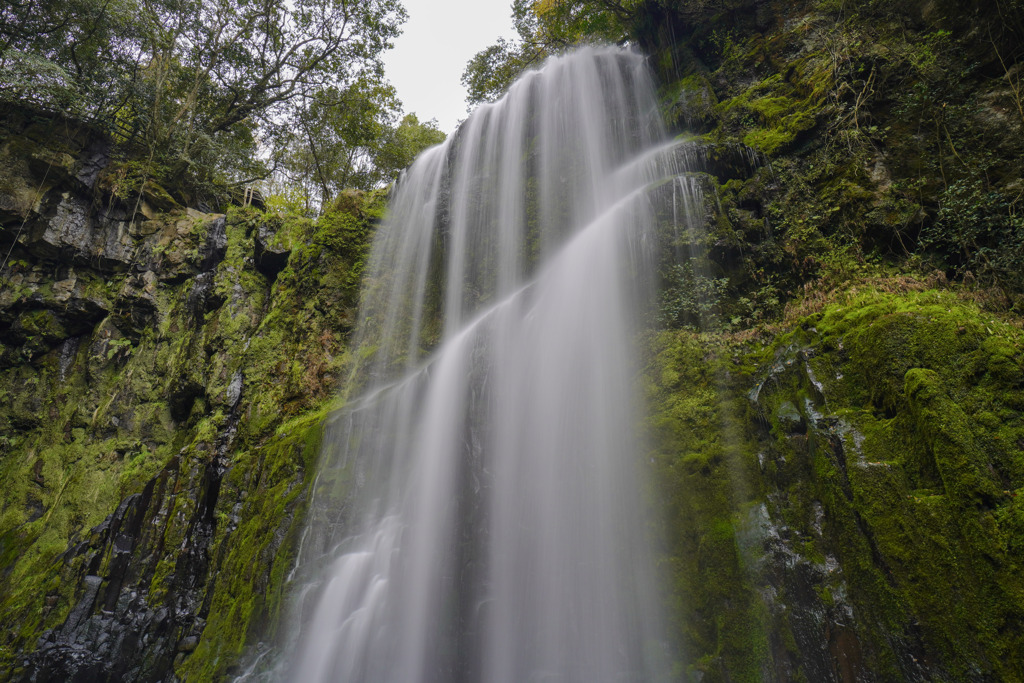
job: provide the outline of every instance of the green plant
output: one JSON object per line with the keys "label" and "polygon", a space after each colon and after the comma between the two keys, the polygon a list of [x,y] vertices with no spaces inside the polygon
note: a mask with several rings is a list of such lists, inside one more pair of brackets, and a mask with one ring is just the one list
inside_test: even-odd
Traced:
{"label": "green plant", "polygon": [[961,275],[969,275],[985,284],[993,284],[1016,290],[1024,289],[1024,213],[1018,205],[1017,198],[987,186],[982,178],[967,178],[952,182],[940,196],[940,208],[936,221],[922,231],[921,243],[924,248],[936,251]]}
{"label": "green plant", "polygon": [[112,339],[107,342],[106,358],[109,360],[112,359],[123,351],[131,353],[132,343],[130,339]]}
{"label": "green plant", "polygon": [[711,278],[696,271],[692,263],[671,265],[664,277],[665,283],[662,292],[659,312],[657,318],[659,324],[665,327],[677,327],[684,326],[705,329],[716,326],[719,322],[719,305],[727,290],[728,278]]}

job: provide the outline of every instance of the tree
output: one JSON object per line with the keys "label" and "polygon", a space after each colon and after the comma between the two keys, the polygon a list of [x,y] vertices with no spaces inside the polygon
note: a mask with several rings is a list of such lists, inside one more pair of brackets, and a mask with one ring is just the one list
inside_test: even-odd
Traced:
{"label": "tree", "polygon": [[447,136],[437,126],[436,119],[421,123],[415,114],[411,113],[405,116],[397,127],[389,132],[377,155],[376,163],[380,176],[379,181],[389,182],[395,179],[400,171],[408,167],[423,150],[442,143]]}
{"label": "tree", "polygon": [[345,188],[371,189],[377,182],[376,158],[382,141],[391,129],[400,107],[393,88],[378,78],[362,76],[345,88],[335,87],[324,88],[310,97],[298,99],[291,115],[286,120],[290,129],[280,131],[276,138],[276,154],[282,172],[292,183],[302,185],[312,205],[318,206],[326,204]]}
{"label": "tree", "polygon": [[442,142],[446,138],[433,121],[420,123],[415,114],[407,114],[396,127],[395,122],[401,107],[391,86],[378,79],[361,78],[346,89],[328,88],[297,104],[295,113],[288,118],[290,129],[277,134],[278,146],[276,156],[282,173],[291,184],[301,186],[308,202],[307,211],[312,212],[318,207],[327,205],[346,188],[369,190],[390,183],[425,148]]}
{"label": "tree", "polygon": [[509,41],[500,38],[497,43],[479,52],[470,60],[462,76],[462,82],[468,90],[467,100],[471,104],[497,99],[524,70],[539,64],[549,56],[585,42],[623,42],[628,37],[628,24],[635,6],[642,3],[638,0],[625,0],[621,3],[610,0],[514,0],[512,6],[513,21],[519,40]]}
{"label": "tree", "polygon": [[135,37],[142,31],[135,0],[12,0],[0,7],[0,101],[27,102],[44,109],[53,109],[88,118],[116,110],[125,93],[125,75],[137,73],[142,49]]}
{"label": "tree", "polygon": [[500,38],[495,44],[484,49],[472,57],[461,77],[461,81],[467,90],[467,102],[472,105],[495,100],[502,95],[521,73],[532,65],[540,63],[547,54],[545,50],[534,49],[530,44],[524,41],[510,41]]}
{"label": "tree", "polygon": [[268,172],[256,154],[262,131],[279,130],[284,119],[301,111],[322,91],[344,91],[362,79],[381,79],[380,55],[397,33],[405,14],[398,0],[73,0],[67,4],[52,0],[17,0],[0,11],[0,98],[25,100],[27,76],[33,72],[48,74],[49,91],[32,93],[38,107],[65,110],[67,98],[77,102],[71,112],[109,127],[127,144],[142,148],[148,155],[148,175],[162,179],[186,179],[194,185],[247,182]]}
{"label": "tree", "polygon": [[461,80],[468,89],[468,99],[471,104],[493,100],[500,96],[522,71],[543,61],[546,57],[585,43],[633,43],[647,49],[652,49],[666,31],[675,40],[675,26],[698,26],[707,23],[716,15],[724,12],[749,14],[755,0],[513,0],[512,12],[519,39],[512,41],[501,40],[475,55],[468,64]]}

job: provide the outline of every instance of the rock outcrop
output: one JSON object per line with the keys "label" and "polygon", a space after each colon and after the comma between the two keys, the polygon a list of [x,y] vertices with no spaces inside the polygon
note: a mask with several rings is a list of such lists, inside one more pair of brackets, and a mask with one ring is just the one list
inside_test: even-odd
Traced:
{"label": "rock outcrop", "polygon": [[645,382],[651,407],[652,466],[665,510],[666,565],[670,567],[682,648],[693,674],[708,680],[922,681],[1017,680],[1024,670],[1020,644],[1024,637],[1020,545],[1024,540],[1020,501],[1024,499],[1024,350],[1019,318],[980,309],[967,292],[944,288],[939,280],[879,279],[822,298],[790,316],[771,337],[667,331],[654,338]]}
{"label": "rock outcrop", "polygon": [[0,246],[5,256],[0,297],[0,565],[4,580],[0,593],[0,679],[42,681],[210,680],[223,675],[237,660],[244,644],[272,632],[324,421],[346,361],[345,339],[353,323],[359,273],[381,203],[376,196],[358,196],[341,219],[308,220],[235,207],[225,216],[181,207],[157,188],[123,198],[109,188],[120,164],[101,135],[84,127],[23,112],[11,112],[0,140]]}

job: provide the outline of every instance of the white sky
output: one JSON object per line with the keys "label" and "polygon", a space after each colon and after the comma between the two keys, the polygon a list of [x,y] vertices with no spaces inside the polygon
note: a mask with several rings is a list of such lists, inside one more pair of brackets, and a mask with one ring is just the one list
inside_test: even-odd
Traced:
{"label": "white sky", "polygon": [[394,41],[395,47],[384,55],[386,76],[395,88],[406,113],[415,113],[420,121],[436,119],[441,130],[450,135],[459,121],[467,117],[466,93],[460,79],[469,59],[479,51],[495,43],[498,37],[512,38],[516,35],[511,20],[511,0],[402,0],[409,15],[402,34]]}

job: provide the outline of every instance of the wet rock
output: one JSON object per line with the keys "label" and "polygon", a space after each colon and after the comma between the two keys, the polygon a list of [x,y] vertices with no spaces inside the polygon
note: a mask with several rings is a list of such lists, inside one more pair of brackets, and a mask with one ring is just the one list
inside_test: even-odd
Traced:
{"label": "wet rock", "polygon": [[88,617],[92,610],[98,593],[103,582],[102,577],[90,575],[83,578],[84,592],[78,603],[73,609],[62,627],[61,632],[69,634],[78,630]]}
{"label": "wet rock", "polygon": [[286,267],[291,251],[277,242],[275,233],[267,224],[262,224],[257,229],[254,238],[254,256],[256,268],[271,280],[275,279],[278,273]]}
{"label": "wet rock", "polygon": [[204,314],[217,309],[225,303],[226,299],[215,290],[215,271],[209,271],[197,275],[189,292],[187,303],[190,312],[195,319],[201,319]]}
{"label": "wet rock", "polygon": [[219,215],[211,217],[189,209],[189,216],[195,220],[208,220],[206,228],[206,240],[200,252],[200,269],[205,272],[214,269],[224,259],[227,247],[226,220],[225,216]]}
{"label": "wet rock", "polygon": [[788,434],[801,434],[806,433],[807,427],[803,417],[793,403],[789,401],[784,401],[779,407],[776,413],[776,419],[779,426]]}
{"label": "wet rock", "polygon": [[[163,680],[170,672],[177,653],[194,651],[205,620],[202,611],[210,553],[209,549],[213,536],[205,508],[195,505],[182,521],[169,514],[176,507],[179,470],[168,467],[148,483],[141,493],[128,496],[105,521],[93,529],[88,540],[68,551],[63,558],[66,567],[76,566],[75,557],[94,558],[83,566],[88,573],[79,578],[80,596],[64,623],[44,634],[36,651],[29,657],[22,679],[36,681],[118,681]],[[163,579],[169,583],[166,597],[151,600],[148,588],[152,585],[155,553],[161,552],[161,539],[169,523],[184,522],[183,553],[193,559],[176,563],[171,576]]]}
{"label": "wet rock", "polygon": [[109,316],[96,326],[93,332],[88,355],[88,371],[94,375],[99,373],[113,355],[112,350],[122,345],[127,335],[120,329],[114,316]]}
{"label": "wet rock", "polygon": [[715,107],[718,103],[713,87],[706,77],[695,75],[685,81],[686,87],[681,89],[676,99],[667,109],[666,118],[676,121],[688,130],[697,132],[713,128],[716,115]]}
{"label": "wet rock", "polygon": [[681,145],[676,151],[676,158],[681,168],[689,170],[698,170],[716,177],[720,181],[750,178],[763,163],[761,156],[755,149],[738,144],[701,143],[694,142]]}
{"label": "wet rock", "polygon": [[81,297],[77,295],[66,302],[61,316],[67,329],[73,334],[80,334],[90,331],[94,326],[108,315],[110,308],[110,304],[104,300],[81,293]]}

